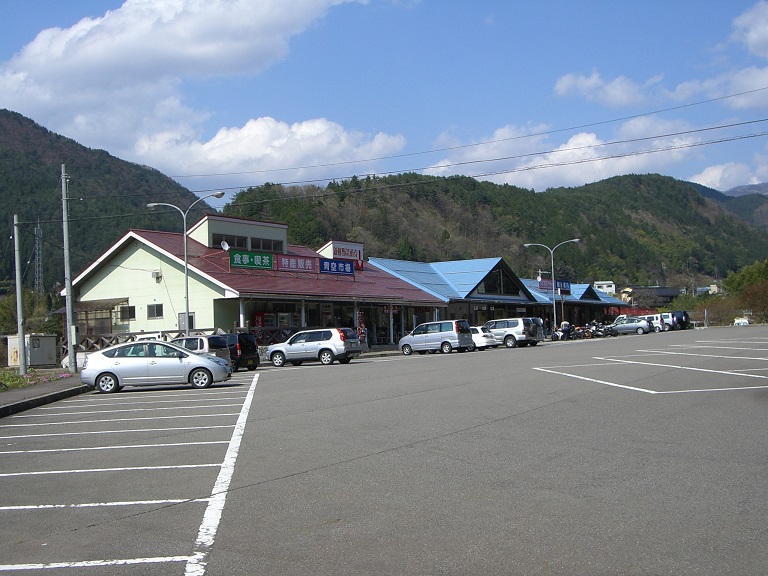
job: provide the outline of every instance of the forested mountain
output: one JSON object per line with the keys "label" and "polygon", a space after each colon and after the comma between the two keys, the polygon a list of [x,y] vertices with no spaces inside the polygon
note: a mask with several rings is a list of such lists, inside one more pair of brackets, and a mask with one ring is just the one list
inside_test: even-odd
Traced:
{"label": "forested mountain", "polygon": [[556,277],[573,281],[613,280],[618,283],[656,283],[677,286],[709,283],[768,255],[768,234],[750,225],[718,202],[702,196],[697,188],[689,183],[658,175],[635,175],[616,177],[582,187],[551,189],[541,193],[506,185],[498,185],[465,177],[436,178],[410,174],[333,183],[326,188],[268,185],[241,191],[223,211],[227,214],[288,223],[291,241],[317,247],[328,239],[364,242],[367,255],[428,261],[503,256],[520,276],[535,276],[538,269],[550,270],[550,253],[542,247],[523,248],[523,243],[540,243],[552,247],[570,238],[581,238],[580,244],[561,247],[556,253]]}
{"label": "forested mountain", "polygon": [[[71,140],[53,133],[17,113],[0,109],[0,203],[3,207],[0,218],[0,237],[3,241],[0,256],[0,288],[13,286],[15,271],[14,265],[13,216],[17,213],[20,223],[20,253],[24,268],[24,283],[31,288],[34,284],[34,262],[35,228],[39,220],[42,232],[43,274],[44,289],[51,290],[57,283],[63,284],[63,247],[61,165],[65,165],[69,178],[68,192],[71,265],[75,276],[131,227],[181,231],[182,217],[172,209],[149,210],[145,205],[150,202],[167,202],[185,208],[198,198],[194,194],[154,169],[120,160],[101,150],[88,149]],[[211,209],[202,201],[195,208],[189,219]]]}
{"label": "forested mountain", "polygon": [[[331,239],[364,242],[366,255],[427,261],[502,256],[520,276],[535,276],[538,269],[550,270],[550,253],[542,247],[523,248],[523,243],[540,243],[552,247],[565,240],[579,237],[582,242],[561,247],[555,253],[558,278],[582,282],[612,280],[619,284],[656,282],[674,287],[707,284],[768,256],[767,228],[750,224],[764,217],[764,207],[751,196],[732,198],[710,189],[659,175],[632,175],[612,178],[582,187],[551,189],[541,193],[512,186],[479,181],[466,177],[431,177],[408,173],[399,175],[333,182],[327,186],[286,187],[270,184],[241,191],[225,206],[225,214],[287,223],[291,242],[318,248]],[[0,201],[3,207],[0,229],[4,239],[0,260],[0,286],[13,286],[14,264],[12,233],[13,213],[23,222],[20,236],[26,286],[34,285],[34,227],[39,218],[43,232],[44,280],[48,291],[63,281],[61,164],[69,175],[70,237],[73,274],[78,274],[131,227],[181,231],[181,217],[174,209],[148,211],[147,202],[167,202],[185,208],[198,198],[191,192],[154,169],[123,161],[100,150],[92,150],[51,132],[16,113],[0,110]],[[202,201],[190,215],[190,223],[209,208]]]}

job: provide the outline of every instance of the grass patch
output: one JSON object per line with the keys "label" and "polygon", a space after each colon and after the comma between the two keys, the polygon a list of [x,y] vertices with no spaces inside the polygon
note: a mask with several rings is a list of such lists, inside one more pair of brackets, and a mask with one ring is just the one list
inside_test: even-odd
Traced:
{"label": "grass patch", "polygon": [[24,388],[38,384],[48,382],[70,376],[69,372],[64,372],[60,370],[40,370],[30,369],[26,375],[20,375],[18,369],[8,368],[0,368],[0,392],[11,389]]}

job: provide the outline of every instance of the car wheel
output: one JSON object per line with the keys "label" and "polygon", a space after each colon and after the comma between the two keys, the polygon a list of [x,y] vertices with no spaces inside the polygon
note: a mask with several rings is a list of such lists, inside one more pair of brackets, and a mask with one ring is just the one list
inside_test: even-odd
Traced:
{"label": "car wheel", "polygon": [[531,347],[532,346],[536,346],[538,343],[538,341],[534,341],[536,340],[530,342]]}
{"label": "car wheel", "polygon": [[201,368],[197,368],[191,372],[189,378],[189,382],[194,388],[201,389],[210,387],[213,381],[213,377],[209,371]]}
{"label": "car wheel", "polygon": [[427,351],[429,352],[427,353],[431,354],[435,354],[438,350],[432,349]]}
{"label": "car wheel", "polygon": [[426,351],[420,350],[422,351],[418,351],[418,354],[422,355],[426,354]]}
{"label": "car wheel", "polygon": [[450,353],[452,351],[452,347],[450,343],[448,342],[444,342],[441,344],[440,351],[441,353],[446,354]]}
{"label": "car wheel", "polygon": [[349,364],[352,358],[342,358],[338,360],[340,364]]}
{"label": "car wheel", "polygon": [[[410,355],[414,352],[411,346],[407,344],[406,344],[404,345],[403,345],[401,350],[404,355]],[[422,350],[421,354],[425,353]]]}
{"label": "car wheel", "polygon": [[645,330],[641,327],[638,327],[636,331],[638,335],[639,334],[645,334]]}
{"label": "car wheel", "polygon": [[517,342],[516,338],[512,335],[505,337],[504,341],[504,345],[508,348],[514,348],[517,346]]}
{"label": "car wheel", "polygon": [[257,366],[250,366],[246,369],[249,371],[253,371],[257,369]]}
{"label": "car wheel", "polygon": [[291,361],[290,363],[294,366],[302,366],[300,365],[304,362],[302,361]]}
{"label": "car wheel", "polygon": [[118,392],[121,387],[118,383],[117,377],[110,373],[104,373],[99,376],[96,381],[96,386],[100,393],[111,393]]}
{"label": "car wheel", "polygon": [[473,344],[468,347],[467,348],[466,350],[471,352],[476,350],[478,348]]}
{"label": "car wheel", "polygon": [[285,355],[281,352],[275,352],[271,357],[271,361],[275,367],[280,367],[284,366],[285,362]]}
{"label": "car wheel", "polygon": [[333,353],[329,350],[322,350],[319,355],[320,362],[324,365],[331,365],[335,358]]}
{"label": "car wheel", "polygon": [[234,373],[238,371],[239,367],[240,366],[236,363],[235,362],[232,366],[232,372]]}
{"label": "car wheel", "polygon": [[654,331],[658,333],[661,332],[662,332],[662,328],[659,326],[655,326],[654,329]]}

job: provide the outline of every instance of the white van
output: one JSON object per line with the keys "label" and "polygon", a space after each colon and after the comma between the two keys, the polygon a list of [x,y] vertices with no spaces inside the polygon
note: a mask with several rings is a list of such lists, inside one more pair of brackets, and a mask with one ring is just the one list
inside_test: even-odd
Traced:
{"label": "white van", "polygon": [[646,320],[650,323],[652,323],[652,329],[656,332],[668,331],[671,327],[671,317],[667,320],[664,319],[664,314],[656,314],[652,315],[639,316]]}

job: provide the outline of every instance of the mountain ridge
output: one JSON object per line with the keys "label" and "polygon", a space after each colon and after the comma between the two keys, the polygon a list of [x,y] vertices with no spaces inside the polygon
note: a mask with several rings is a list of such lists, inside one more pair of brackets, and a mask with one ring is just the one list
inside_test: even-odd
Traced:
{"label": "mountain ridge", "polygon": [[[581,238],[580,244],[561,247],[556,254],[556,278],[582,282],[611,279],[618,284],[665,284],[675,287],[707,284],[758,260],[764,260],[768,250],[768,207],[757,194],[735,197],[699,185],[656,174],[618,176],[578,187],[549,189],[541,192],[459,176],[439,177],[407,173],[382,177],[353,178],[321,187],[268,184],[239,191],[224,207],[223,214],[287,223],[290,242],[318,248],[331,239],[364,242],[367,255],[427,261],[503,256],[520,277],[535,276],[536,269],[550,270],[550,255],[543,249],[522,247],[526,242],[553,246],[570,238]],[[11,208],[0,221],[0,232],[10,237],[14,212],[24,222],[20,236],[23,261],[30,262],[34,254],[34,224],[39,217],[44,229],[44,270],[47,291],[63,283],[61,216],[61,164],[66,166],[69,182],[70,230],[73,274],[78,274],[132,227],[180,232],[182,223],[175,209],[148,211],[146,203],[163,201],[185,208],[199,197],[157,170],[115,158],[104,150],[93,150],[54,133],[15,112],[0,110],[0,201]],[[14,271],[13,251],[9,243],[0,256],[0,286],[13,286]],[[202,201],[189,216],[193,218],[213,210]],[[32,287],[31,265],[25,265],[25,285]]]}

